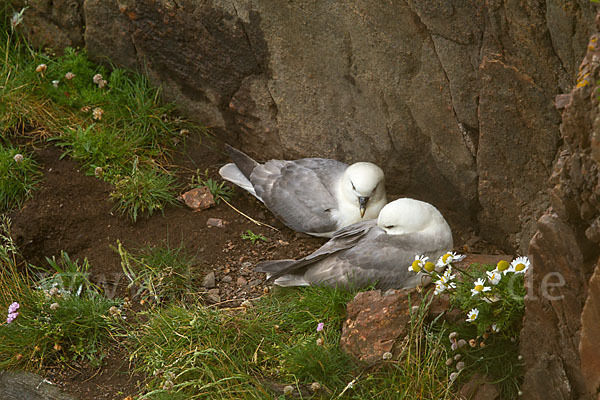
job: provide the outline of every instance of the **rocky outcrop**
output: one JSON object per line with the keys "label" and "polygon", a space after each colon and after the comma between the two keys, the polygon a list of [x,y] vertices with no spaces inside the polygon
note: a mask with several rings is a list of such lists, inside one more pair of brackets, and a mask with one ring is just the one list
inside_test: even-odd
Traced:
{"label": "rocky outcrop", "polygon": [[[409,292],[402,290],[390,290],[382,294],[379,290],[358,293],[352,301],[347,304],[347,312],[346,319],[343,325],[340,346],[344,351],[360,361],[371,364],[384,360],[383,355],[388,352],[394,353],[397,341],[402,340],[409,331],[411,318],[410,313],[410,297]],[[416,292],[413,292],[413,301],[417,302],[419,297]]]}
{"label": "rocky outcrop", "polygon": [[53,383],[34,373],[21,371],[0,371],[0,399],[11,400],[75,400],[74,398],[61,392]]}
{"label": "rocky outcrop", "polygon": [[20,25],[30,40],[33,47],[42,49],[49,48],[60,53],[66,47],[71,47],[75,48],[84,46],[83,34],[84,30],[84,19],[81,0],[39,0],[32,4],[26,1],[12,1],[16,9],[27,7],[25,14],[25,22]]}
{"label": "rocky outcrop", "polygon": [[594,34],[589,42],[586,56],[580,67],[577,85],[568,99],[561,98],[558,104],[566,104],[562,115],[561,136],[563,142],[550,181],[552,188],[550,194],[551,206],[538,222],[536,232],[530,244],[529,253],[533,267],[529,281],[524,324],[521,336],[521,350],[527,368],[523,386],[524,398],[545,400],[562,399],[596,399],[600,390],[600,352],[598,348],[598,335],[600,331],[600,283],[598,278],[600,247],[600,178],[597,134],[600,130],[599,106],[600,74],[600,34]]}
{"label": "rocky outcrop", "polygon": [[[524,251],[535,229],[535,222],[549,203],[545,187],[559,143],[559,114],[552,106],[554,95],[568,91],[575,80],[577,61],[583,54],[593,17],[592,6],[588,1],[560,0],[491,1],[465,0],[446,2],[436,0],[383,2],[369,0],[326,2],[247,0],[84,0],[81,8],[85,23],[85,45],[92,58],[142,70],[163,87],[165,97],[178,103],[188,116],[210,126],[215,133],[258,158],[322,156],[348,161],[369,160],[385,168],[389,192],[421,198],[438,205],[455,225],[480,226],[481,235],[489,241]],[[42,13],[53,16],[54,10],[39,9],[36,2],[26,14]],[[45,37],[41,32],[35,32],[34,38]]]}

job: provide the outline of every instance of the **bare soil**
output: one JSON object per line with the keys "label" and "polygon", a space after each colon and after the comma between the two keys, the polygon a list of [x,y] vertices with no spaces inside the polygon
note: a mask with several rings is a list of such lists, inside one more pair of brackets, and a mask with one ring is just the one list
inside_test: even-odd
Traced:
{"label": "bare soil", "polygon": [[[119,254],[114,250],[118,239],[130,251],[144,246],[183,245],[196,259],[194,276],[198,277],[196,284],[200,288],[204,276],[214,270],[220,299],[218,306],[237,306],[243,299],[260,297],[265,289],[263,274],[253,272],[254,265],[260,260],[302,257],[318,248],[326,240],[295,233],[276,220],[259,202],[239,189],[232,202],[239,212],[222,202],[214,207],[200,212],[194,212],[184,205],[167,208],[163,213],[140,219],[135,224],[114,211],[114,204],[109,198],[111,186],[99,179],[81,172],[77,163],[68,159],[60,159],[60,150],[52,145],[36,150],[36,157],[45,172],[39,188],[21,210],[12,213],[13,234],[26,260],[36,266],[46,265],[45,257],[60,256],[61,250],[66,251],[72,260],[87,258],[90,263],[93,280],[104,288],[109,297],[131,297],[127,280],[122,271]],[[48,371],[48,378],[74,397],[81,399],[124,399],[128,396],[134,396],[143,386],[145,376],[134,373],[126,354],[116,346],[108,355],[99,369],[84,365],[72,365]],[[196,169],[207,170],[213,178],[218,178],[217,169],[228,160],[225,154],[199,140],[189,140],[186,148],[175,155],[174,162],[180,167],[182,188]],[[465,229],[455,228],[455,242],[461,250],[489,252],[484,243],[479,242]],[[241,234],[248,230],[268,237],[268,242],[243,240]],[[218,218],[224,220],[224,227],[207,227],[208,218]],[[276,230],[253,223],[241,213],[273,226]],[[138,299],[131,298],[135,309],[142,309],[150,305],[140,305]]]}

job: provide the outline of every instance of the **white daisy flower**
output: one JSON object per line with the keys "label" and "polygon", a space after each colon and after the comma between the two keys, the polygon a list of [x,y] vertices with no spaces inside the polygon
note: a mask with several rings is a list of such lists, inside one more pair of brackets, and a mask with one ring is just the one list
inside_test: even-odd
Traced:
{"label": "white daisy flower", "polygon": [[454,273],[453,275],[452,272],[452,266],[448,266],[446,270],[444,272],[441,279],[443,278],[446,282],[452,281],[455,277]]}
{"label": "white daisy flower", "polygon": [[422,255],[415,255],[415,259],[412,264],[408,268],[409,271],[414,272],[419,272],[424,268],[425,264],[429,258],[429,257]]}
{"label": "white daisy flower", "polygon": [[427,261],[424,265],[423,269],[427,272],[429,273],[433,272],[435,268],[435,264],[429,261]]}
{"label": "white daisy flower", "polygon": [[479,311],[477,308],[473,308],[467,315],[467,317],[466,321],[468,322],[472,322],[476,320],[478,316],[479,312]]}
{"label": "white daisy flower", "polygon": [[454,262],[460,261],[466,257],[464,255],[460,255],[454,252],[448,252],[440,257],[437,262],[436,265],[438,267],[443,267],[448,265]]}
{"label": "white daisy flower", "polygon": [[437,281],[435,284],[434,295],[438,295],[445,291],[448,287],[440,281]]}
{"label": "white daisy flower", "polygon": [[495,271],[505,274],[507,273],[510,266],[510,265],[507,261],[503,260],[502,260],[498,262]]}
{"label": "white daisy flower", "polygon": [[491,330],[496,333],[500,332],[500,328],[496,325],[498,324],[492,324],[491,326]]}
{"label": "white daisy flower", "polygon": [[497,285],[500,282],[502,275],[500,272],[496,271],[487,271],[486,273],[488,277],[488,281],[493,285]]}
{"label": "white daisy flower", "polygon": [[525,273],[528,269],[530,265],[530,261],[527,257],[521,256],[522,257],[518,257],[512,261],[509,270],[510,272],[519,273]]}
{"label": "white daisy flower", "polygon": [[491,287],[484,286],[485,282],[484,279],[480,278],[474,282],[474,287],[475,288],[471,289],[472,295],[473,296],[474,296],[483,292],[490,291]]}

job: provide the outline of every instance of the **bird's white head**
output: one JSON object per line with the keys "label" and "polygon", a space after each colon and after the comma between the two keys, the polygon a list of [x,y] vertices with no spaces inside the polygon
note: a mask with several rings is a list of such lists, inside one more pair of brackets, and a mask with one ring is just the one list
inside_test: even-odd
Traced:
{"label": "bird's white head", "polygon": [[440,212],[431,204],[418,200],[407,198],[401,198],[389,203],[380,211],[377,223],[379,227],[383,229],[390,235],[396,235],[420,232],[449,236],[451,241],[451,232],[449,226]]}
{"label": "bird's white head", "polygon": [[361,219],[367,213],[367,218],[375,218],[381,209],[387,202],[385,189],[384,174],[381,168],[374,164],[367,162],[359,162],[351,165],[344,172],[342,183],[342,193],[345,199],[359,207]]}

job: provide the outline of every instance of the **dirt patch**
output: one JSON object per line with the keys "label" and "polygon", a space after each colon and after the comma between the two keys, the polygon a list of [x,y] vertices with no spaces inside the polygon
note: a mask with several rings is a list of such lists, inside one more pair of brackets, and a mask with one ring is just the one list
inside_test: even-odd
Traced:
{"label": "dirt patch", "polygon": [[[264,293],[264,274],[254,273],[253,268],[258,261],[267,259],[300,257],[309,253],[321,245],[325,240],[294,233],[273,218],[255,198],[239,190],[234,198],[235,207],[248,216],[276,227],[279,231],[263,226],[258,226],[224,203],[202,212],[193,212],[185,206],[167,208],[164,213],[141,219],[135,224],[113,211],[114,205],[109,198],[111,185],[81,172],[77,163],[68,159],[60,159],[60,150],[52,145],[36,151],[36,158],[44,170],[44,177],[39,188],[21,210],[12,213],[13,235],[25,259],[34,265],[46,266],[45,257],[60,256],[61,249],[66,251],[72,260],[88,258],[93,280],[102,286],[109,297],[132,296],[127,287],[128,282],[122,271],[119,254],[113,249],[119,239],[126,249],[134,250],[144,246],[183,245],[196,259],[192,276],[197,276],[199,289],[205,275],[214,270],[220,305],[235,306],[245,299],[258,297]],[[126,395],[136,393],[143,378],[130,373],[129,361],[118,351],[110,352],[101,369],[83,366],[53,371],[52,375],[69,393],[82,398],[123,399]],[[184,186],[197,168],[203,171],[207,169],[213,178],[217,178],[217,169],[227,160],[226,156],[198,142],[191,141],[185,151],[175,156],[183,171],[180,181]],[[248,230],[268,238],[268,242],[258,241],[254,244],[240,236]],[[223,227],[209,227],[206,222],[211,218],[224,220]]]}
{"label": "dirt patch", "polygon": [[[73,259],[89,258],[93,280],[102,286],[109,297],[131,297],[118,255],[113,248],[119,240],[130,251],[144,246],[183,245],[196,259],[192,276],[198,277],[195,283],[200,288],[204,276],[214,271],[219,306],[236,306],[245,299],[259,297],[265,289],[264,275],[252,272],[255,265],[259,260],[303,257],[326,241],[293,232],[278,221],[251,195],[238,190],[233,202],[239,213],[224,203],[200,212],[193,212],[185,206],[167,208],[163,214],[141,219],[135,224],[113,211],[115,205],[109,200],[110,185],[92,176],[87,176],[80,171],[78,164],[68,159],[60,159],[60,150],[52,146],[36,150],[36,157],[44,171],[44,178],[39,188],[22,209],[12,214],[13,234],[26,260],[35,265],[42,266],[47,265],[44,257],[59,256],[62,249]],[[144,377],[134,374],[125,352],[115,349],[107,355],[100,369],[78,364],[51,371],[49,377],[77,398],[122,399],[139,391],[144,384]],[[227,161],[227,156],[200,141],[189,140],[186,148],[174,157],[182,172],[179,180],[184,186],[196,169],[207,170],[212,178],[218,178],[217,169]],[[467,243],[470,251],[483,247],[483,252],[490,251],[466,231],[455,229],[455,242],[460,246]],[[249,229],[268,238],[268,242],[258,241],[254,244],[240,236]],[[240,212],[273,226],[278,230],[254,224]],[[223,227],[206,226],[209,219],[223,219]]]}

